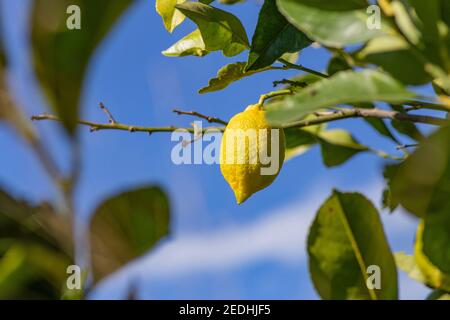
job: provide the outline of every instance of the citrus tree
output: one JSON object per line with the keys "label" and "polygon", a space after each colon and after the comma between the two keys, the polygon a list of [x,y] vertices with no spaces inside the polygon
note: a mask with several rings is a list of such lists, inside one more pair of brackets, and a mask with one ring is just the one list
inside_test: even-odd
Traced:
{"label": "citrus tree", "polygon": [[[35,0],[33,6],[31,24],[34,69],[53,112],[32,117],[37,121],[59,121],[69,137],[74,160],[71,173],[62,174],[46,151],[38,135],[9,95],[3,77],[0,117],[12,124],[35,152],[61,193],[61,200],[56,207],[42,206],[32,207],[5,194],[0,200],[1,227],[12,229],[16,241],[0,247],[1,260],[23,258],[22,267],[31,268],[30,279],[0,278],[0,296],[4,285],[15,286],[17,293],[38,280],[48,284],[48,277],[42,277],[43,272],[55,273],[40,266],[33,259],[30,236],[40,235],[40,247],[71,261],[72,237],[59,229],[64,225],[70,228],[73,211],[72,196],[78,173],[77,159],[78,139],[76,134],[78,125],[89,127],[91,131],[112,130],[153,133],[171,132],[180,129],[202,136],[211,128],[224,133],[221,151],[221,170],[241,205],[255,192],[270,187],[285,160],[294,161],[314,145],[320,147],[324,164],[328,167],[337,167],[359,153],[370,153],[386,162],[383,175],[387,184],[381,200],[383,208],[393,211],[400,206],[419,220],[412,257],[402,252],[392,253],[385,235],[378,210],[363,194],[334,190],[318,210],[306,242],[311,280],[322,299],[398,299],[398,267],[415,279],[433,289],[430,299],[449,299],[450,293],[450,129],[447,114],[450,110],[450,3],[446,0],[380,0],[373,2],[362,0],[265,0],[261,7],[256,27],[250,38],[240,19],[220,4],[237,4],[242,1],[230,0],[212,1],[156,0],[156,8],[166,29],[171,32],[187,18],[197,27],[161,53],[168,57],[199,56],[221,53],[230,59],[204,87],[199,89],[200,95],[224,89],[243,78],[273,70],[299,71],[295,78],[273,79],[276,90],[255,97],[255,103],[227,121],[193,111],[174,110],[179,114],[199,117],[214,124],[198,133],[196,128],[152,127],[119,123],[103,104],[108,122],[99,123],[79,119],[79,99],[89,60],[101,40],[131,1],[121,0]],[[90,227],[93,284],[149,249],[161,238],[167,235],[170,214],[168,200],[159,186],[148,186],[109,198],[94,212]],[[269,175],[261,175],[262,164],[258,155],[254,164],[228,163],[223,161],[230,150],[224,147],[232,131],[246,129],[275,130],[280,167]],[[349,118],[364,121],[400,151],[394,154],[374,149],[368,142],[355,140],[352,132],[342,129],[329,129],[326,124]],[[301,50],[318,45],[331,53],[326,70],[315,70],[302,65]],[[66,28],[66,7],[74,3],[82,8],[86,25],[84,32],[72,32]],[[274,152],[270,143],[248,142],[230,151],[247,159],[253,151]],[[41,221],[45,215],[45,221],[63,219],[45,228],[22,229],[30,220]],[[417,86],[432,86],[433,95],[418,94]],[[232,59],[246,50],[248,54],[245,62]],[[53,288],[62,286],[61,277],[54,277]],[[48,26],[47,12],[53,13],[52,28]],[[4,57],[1,70],[7,70],[8,64]]]}

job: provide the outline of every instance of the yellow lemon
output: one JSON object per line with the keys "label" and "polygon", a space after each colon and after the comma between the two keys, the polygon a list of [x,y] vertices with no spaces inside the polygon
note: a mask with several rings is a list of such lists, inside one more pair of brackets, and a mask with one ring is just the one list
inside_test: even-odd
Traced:
{"label": "yellow lemon", "polygon": [[265,117],[265,113],[259,105],[250,105],[245,111],[236,115],[231,119],[226,128],[223,135],[221,144],[220,161],[221,171],[224,177],[234,192],[238,205],[243,202],[256,192],[265,188],[271,184],[278,174],[284,162],[285,146],[285,138],[283,130],[271,127]]}

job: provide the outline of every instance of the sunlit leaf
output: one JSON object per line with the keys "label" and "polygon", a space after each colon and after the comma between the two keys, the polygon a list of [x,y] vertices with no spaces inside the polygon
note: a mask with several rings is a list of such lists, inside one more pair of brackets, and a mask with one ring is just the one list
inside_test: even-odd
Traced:
{"label": "sunlit leaf", "polygon": [[163,237],[169,234],[169,203],[165,194],[159,187],[145,187],[120,194],[108,199],[100,205],[93,215],[90,226],[90,240],[94,279],[97,282],[133,259],[139,257],[152,247]]}
{"label": "sunlit leaf", "polygon": [[[321,206],[309,231],[307,248],[308,252],[310,273],[316,290],[323,299],[397,299],[397,273],[393,256],[386,239],[377,209],[363,195],[355,193],[342,193],[335,190],[331,197]],[[372,284],[370,266],[376,266],[381,274],[379,288],[369,287],[368,283]]]}
{"label": "sunlit leaf", "polygon": [[285,53],[294,53],[310,45],[311,42],[304,33],[300,31],[288,22],[284,16],[280,14],[277,8],[276,0],[265,0],[264,4],[259,14],[258,22],[253,36],[251,48],[247,64],[246,70],[257,70],[271,65]]}
{"label": "sunlit leaf", "polygon": [[232,63],[225,66],[221,68],[218,72],[217,76],[209,80],[209,84],[198,91],[202,94],[216,91],[221,90],[225,88],[232,83],[241,79],[252,75],[256,73],[268,70],[267,68],[254,71],[247,71],[249,72],[244,71],[246,63],[242,62],[235,62],[237,63]]}
{"label": "sunlit leaf", "polygon": [[[63,121],[65,127],[69,133],[74,134],[78,113],[81,93],[89,61],[96,48],[123,12],[134,1],[128,0],[33,0],[33,7],[30,27],[32,32],[32,48],[34,68],[41,86],[45,93],[53,110]],[[80,8],[81,16],[81,30],[76,29],[72,30],[68,29],[67,21],[70,16],[66,12],[69,7],[73,8],[74,4]]]}
{"label": "sunlit leaf", "polygon": [[249,44],[246,32],[242,24],[238,18],[230,13],[205,4],[193,2],[189,2],[175,6],[180,11],[195,23],[196,23],[201,33],[207,51],[223,51],[224,56],[234,56],[249,48]]}
{"label": "sunlit leaf", "polygon": [[326,1],[298,0],[277,0],[278,6],[282,14],[294,25],[311,39],[328,46],[339,47],[364,42],[379,35],[384,33],[388,27],[388,23],[381,23],[381,29],[371,28],[367,27],[368,15],[366,12],[367,4],[363,4],[365,1]]}
{"label": "sunlit leaf", "polygon": [[162,54],[166,56],[173,57],[179,57],[191,55],[202,57],[208,54],[210,52],[205,48],[205,44],[201,35],[200,31],[197,29],[181,39],[169,48],[163,51]]}
{"label": "sunlit leaf", "polygon": [[184,21],[185,17],[182,13],[178,11],[175,7],[178,4],[183,3],[187,0],[156,0],[156,10],[163,20],[164,25],[168,32],[172,32],[180,24]]}

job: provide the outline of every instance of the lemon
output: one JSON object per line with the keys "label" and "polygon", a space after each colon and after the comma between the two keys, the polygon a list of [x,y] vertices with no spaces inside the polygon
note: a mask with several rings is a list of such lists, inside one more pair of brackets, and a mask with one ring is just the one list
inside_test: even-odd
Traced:
{"label": "lemon", "polygon": [[270,126],[265,117],[265,112],[261,109],[260,105],[251,105],[244,111],[234,116],[227,125],[222,138],[220,154],[220,165],[222,174],[234,192],[238,204],[241,204],[253,194],[265,188],[271,184],[277,176],[284,162],[285,148],[285,138],[283,130],[274,128]]}

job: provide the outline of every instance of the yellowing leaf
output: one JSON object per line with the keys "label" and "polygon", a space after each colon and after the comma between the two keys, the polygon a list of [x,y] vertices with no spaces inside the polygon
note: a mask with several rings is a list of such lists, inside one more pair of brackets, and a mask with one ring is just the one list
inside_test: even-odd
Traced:
{"label": "yellowing leaf", "polygon": [[156,10],[163,20],[165,28],[170,32],[171,32],[180,24],[184,21],[185,15],[179,11],[175,9],[175,5],[183,3],[187,0],[156,0]]}

